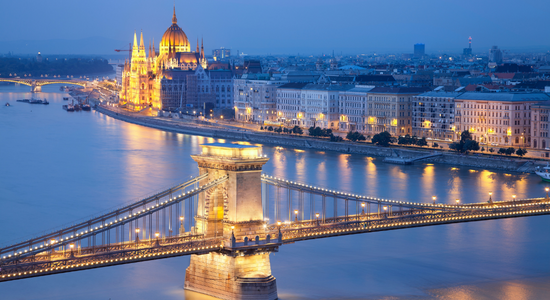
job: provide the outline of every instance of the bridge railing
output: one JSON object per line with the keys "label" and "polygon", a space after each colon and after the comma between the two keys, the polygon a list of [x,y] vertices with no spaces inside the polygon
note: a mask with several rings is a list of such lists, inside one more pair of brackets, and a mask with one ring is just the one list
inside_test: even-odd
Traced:
{"label": "bridge railing", "polygon": [[[184,233],[185,203],[189,205],[187,212],[188,229],[193,228],[199,194],[227,180],[227,176],[209,182],[202,186],[198,186],[199,181],[206,178],[207,174],[203,174],[177,186],[109,213],[82,223],[49,234],[0,249],[0,262],[4,263],[35,255],[47,251],[54,251],[86,247],[93,247],[114,243],[124,242],[126,236],[128,241],[133,240],[134,235],[143,239],[152,238],[156,235],[163,237]],[[180,195],[174,195],[177,191]]]}

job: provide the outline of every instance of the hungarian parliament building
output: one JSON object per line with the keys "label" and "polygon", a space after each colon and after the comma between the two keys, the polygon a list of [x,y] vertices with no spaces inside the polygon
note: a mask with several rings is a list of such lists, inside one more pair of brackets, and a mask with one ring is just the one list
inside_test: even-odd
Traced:
{"label": "hungarian parliament building", "polygon": [[231,108],[232,102],[232,83],[233,73],[230,64],[218,64],[209,66],[209,61],[205,58],[203,43],[199,46],[198,39],[195,51],[191,51],[191,46],[186,34],[177,24],[175,7],[171,25],[164,33],[157,52],[155,45],[150,43],[146,51],[142,32],[138,45],[136,32],[134,38],[130,61],[125,62],[123,70],[119,105],[133,111],[139,111],[149,108],[164,110],[186,109],[201,111],[208,111],[213,108]]}

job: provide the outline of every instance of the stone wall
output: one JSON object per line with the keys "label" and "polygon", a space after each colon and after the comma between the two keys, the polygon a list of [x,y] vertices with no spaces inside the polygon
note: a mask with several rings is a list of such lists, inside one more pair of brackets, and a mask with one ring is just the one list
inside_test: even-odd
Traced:
{"label": "stone wall", "polygon": [[240,299],[257,300],[273,300],[277,299],[276,279],[272,276],[269,257],[269,253],[234,257],[225,255],[218,253],[213,252],[203,255],[192,255],[189,267],[187,268],[185,278],[185,289],[213,296],[219,298],[229,300]]}
{"label": "stone wall", "polygon": [[[118,114],[104,107],[96,107],[97,111],[121,120],[132,123],[168,131],[225,139],[244,141],[261,144],[268,144],[293,148],[314,149],[324,151],[334,151],[346,153],[362,154],[368,156],[388,157],[389,156],[417,157],[426,155],[428,150],[419,150],[403,148],[387,148],[366,144],[359,144],[347,142],[334,142],[306,137],[298,137],[286,136],[274,133],[267,132],[263,133],[257,133],[249,131],[240,131],[213,127],[207,128],[183,123],[180,125],[174,125],[165,123],[144,117],[136,117],[123,114]],[[528,159],[510,158],[497,156],[493,157],[472,155],[460,155],[452,153],[445,153],[441,156],[424,160],[426,162],[440,163],[461,166],[466,166],[480,168],[498,169],[508,171],[534,172],[535,164],[527,165]]]}

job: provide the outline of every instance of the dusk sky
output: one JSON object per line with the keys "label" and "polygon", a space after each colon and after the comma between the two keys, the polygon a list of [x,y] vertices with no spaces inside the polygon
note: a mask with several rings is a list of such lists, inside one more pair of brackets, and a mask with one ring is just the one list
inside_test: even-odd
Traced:
{"label": "dusk sky", "polygon": [[[360,0],[294,0],[262,1],[240,0],[212,0],[190,1],[176,0],[176,9],[179,25],[187,35],[194,50],[197,37],[203,36],[206,53],[215,48],[224,47],[251,54],[316,54],[336,52],[345,54],[401,52],[412,52],[414,43],[426,43],[426,53],[459,53],[467,44],[468,37],[472,35],[474,53],[486,53],[492,44],[511,51],[550,51],[550,41],[545,33],[547,28],[544,24],[550,10],[550,1],[534,0],[515,1],[511,0],[490,1],[478,0],[447,1],[443,0],[404,0],[382,1]],[[150,39],[154,38],[157,46],[164,32],[171,24],[173,0],[99,0],[95,1],[53,0],[44,1],[30,0],[4,1],[0,13],[0,53],[34,53],[41,50],[44,54],[116,54],[113,48],[128,48],[127,43],[132,40],[134,30],[143,31],[147,46]]]}

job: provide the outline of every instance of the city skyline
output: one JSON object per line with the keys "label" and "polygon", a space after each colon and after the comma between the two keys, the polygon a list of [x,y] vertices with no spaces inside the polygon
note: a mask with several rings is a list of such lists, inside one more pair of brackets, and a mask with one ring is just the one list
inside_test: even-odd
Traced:
{"label": "city skyline", "polygon": [[[287,1],[259,4],[244,0],[234,1],[211,1],[207,4],[175,1],[176,8],[182,29],[186,32],[192,32],[191,41],[204,36],[206,53],[210,53],[212,49],[224,47],[249,54],[331,54],[333,50],[338,54],[385,53],[413,53],[413,44],[420,43],[426,44],[426,54],[459,53],[468,45],[468,37],[472,36],[473,54],[486,54],[494,44],[505,50],[520,52],[547,52],[550,44],[540,39],[535,29],[550,4],[526,0],[519,8],[511,1],[501,1],[497,3],[480,3],[468,0],[457,3],[447,3],[442,8],[438,2],[428,1],[380,3],[369,1],[346,1],[335,8],[330,1],[305,1],[294,3]],[[159,41],[169,21],[165,16],[170,15],[174,1],[164,1],[152,7],[147,1],[96,1],[91,5],[63,0],[44,2],[23,1],[6,3],[0,22],[7,30],[0,33],[0,53],[32,54],[41,51],[45,54],[115,54],[114,49],[126,49],[135,32],[143,31],[146,44],[151,40]],[[46,17],[41,13],[51,7],[55,7]],[[26,21],[20,22],[23,14]]]}

